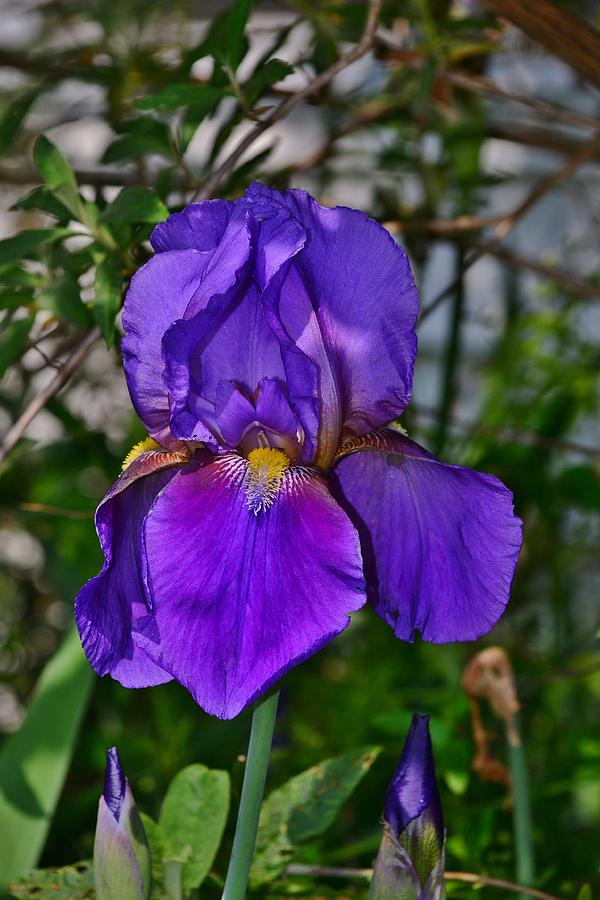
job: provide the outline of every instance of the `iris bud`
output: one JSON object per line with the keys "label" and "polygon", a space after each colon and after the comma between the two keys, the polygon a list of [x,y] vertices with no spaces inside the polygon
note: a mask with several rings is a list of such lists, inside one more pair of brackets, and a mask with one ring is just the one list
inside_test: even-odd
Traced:
{"label": "iris bud", "polygon": [[94,881],[98,900],[146,900],[150,897],[151,879],[151,859],[144,829],[128,782],[123,773],[117,749],[113,747],[107,751],[107,760],[103,794],[100,798],[94,848]]}
{"label": "iris bud", "polygon": [[440,802],[436,782],[432,748],[427,716],[414,715],[397,770],[387,792],[383,816],[384,832],[375,865],[369,896],[370,900],[442,900],[445,896],[444,872],[445,862],[445,833]]}

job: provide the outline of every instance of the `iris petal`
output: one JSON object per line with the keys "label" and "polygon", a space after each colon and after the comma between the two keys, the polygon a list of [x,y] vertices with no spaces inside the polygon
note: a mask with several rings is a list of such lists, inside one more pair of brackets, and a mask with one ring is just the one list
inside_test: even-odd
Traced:
{"label": "iris petal", "polygon": [[[360,532],[370,602],[399,638],[412,642],[416,630],[424,640],[439,643],[475,639],[490,630],[504,612],[521,544],[521,522],[513,513],[512,493],[495,477],[441,462],[411,440],[389,429],[362,441],[363,448],[342,457],[334,468],[335,494]],[[347,446],[361,446],[361,440]]]}
{"label": "iris petal", "polygon": [[160,495],[146,520],[145,537],[154,614],[135,638],[154,660],[180,681],[207,712],[227,719],[234,716],[292,667],[308,657],[348,626],[350,612],[363,606],[365,599],[358,535],[345,514],[333,500],[321,478],[305,469],[288,469],[272,506],[256,514],[248,507],[245,485],[247,461],[228,453],[205,465],[201,459],[185,466]]}
{"label": "iris petal", "polygon": [[[341,434],[364,434],[388,422],[402,413],[410,398],[417,343],[414,327],[418,311],[417,291],[406,254],[380,225],[361,212],[343,207],[324,208],[302,191],[271,192],[272,201],[283,205],[294,218],[301,222],[307,233],[307,243],[294,259],[285,276],[274,280],[265,295],[265,302],[283,332],[316,366],[321,404],[321,421],[317,462],[324,467],[331,463]],[[299,377],[306,382],[306,372],[295,372],[285,359],[290,397],[294,392],[294,380]]]}
{"label": "iris petal", "polygon": [[142,523],[157,495],[174,476],[173,464],[183,459],[167,451],[151,451],[137,457],[113,486],[98,508],[96,516],[96,525],[105,560],[102,571],[82,587],[75,602],[75,615],[82,643],[91,665],[99,675],[109,674],[126,687],[143,687],[168,682],[172,677],[153,662],[144,651],[133,642],[132,635],[138,618],[148,614],[145,589],[145,562],[142,550]]}

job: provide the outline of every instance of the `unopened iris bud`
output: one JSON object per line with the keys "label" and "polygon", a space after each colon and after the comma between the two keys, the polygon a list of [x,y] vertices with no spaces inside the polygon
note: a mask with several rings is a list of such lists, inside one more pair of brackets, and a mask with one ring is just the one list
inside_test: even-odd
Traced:
{"label": "unopened iris bud", "polygon": [[123,773],[117,749],[113,747],[107,751],[107,761],[103,794],[100,798],[94,848],[94,881],[98,900],[146,900],[150,897],[151,879],[151,860],[145,833],[131,790]]}
{"label": "unopened iris bud", "polygon": [[445,896],[444,876],[445,856],[445,833],[440,802],[436,782],[432,748],[427,716],[414,715],[397,770],[387,792],[383,816],[384,832],[375,865],[369,896],[370,900],[442,900]]}

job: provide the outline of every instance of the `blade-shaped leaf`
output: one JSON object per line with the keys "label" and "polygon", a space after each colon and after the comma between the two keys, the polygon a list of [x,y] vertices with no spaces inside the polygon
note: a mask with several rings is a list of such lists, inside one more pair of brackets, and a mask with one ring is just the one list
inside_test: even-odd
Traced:
{"label": "blade-shaped leaf", "polygon": [[182,885],[185,894],[200,885],[208,873],[220,845],[229,810],[230,782],[228,773],[220,770],[211,770],[200,764],[194,764],[182,769],[171,782],[164,800],[159,819],[159,824],[166,843],[163,860],[168,865],[170,861],[182,863]]}
{"label": "blade-shaped leaf", "polygon": [[339,810],[369,769],[380,751],[376,746],[358,749],[342,756],[325,760],[291,779],[280,788],[272,792],[262,806],[255,855],[251,873],[251,882],[256,886],[266,883],[279,875],[299,844],[304,840],[322,833],[332,824]]}
{"label": "blade-shaped leaf", "polygon": [[94,284],[95,297],[93,307],[94,318],[100,326],[104,338],[108,347],[112,346],[115,334],[115,318],[121,306],[122,294],[122,282],[121,269],[118,259],[107,257],[98,264]]}
{"label": "blade-shaped leaf", "polygon": [[74,749],[77,733],[89,696],[93,675],[82,651],[77,632],[73,629],[52,659],[48,662],[39,679],[23,725],[5,744],[0,756],[0,892],[12,880],[27,875],[37,863],[60,795]]}

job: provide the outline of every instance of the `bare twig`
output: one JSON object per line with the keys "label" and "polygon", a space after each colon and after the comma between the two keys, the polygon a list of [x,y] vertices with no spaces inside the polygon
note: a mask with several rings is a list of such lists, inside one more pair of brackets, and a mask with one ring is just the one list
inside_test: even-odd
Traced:
{"label": "bare twig", "polygon": [[[600,459],[600,448],[589,447],[569,440],[548,437],[543,435],[518,432],[510,428],[498,429],[465,419],[454,414],[449,423],[466,433],[487,437],[502,443],[510,443],[528,447],[534,447],[546,450],[555,450],[572,452]],[[439,419],[439,410],[427,406],[411,404],[411,411],[419,417],[435,420]]]}
{"label": "bare twig", "polygon": [[[561,900],[561,898],[527,886],[477,873],[448,871],[443,875],[447,881],[459,881],[473,884],[479,887],[495,887],[527,895],[542,900]],[[291,864],[286,867],[286,874],[293,876],[325,877],[364,881],[371,879],[373,870],[366,868],[349,868],[327,867],[298,864]]]}
{"label": "bare twig", "polygon": [[328,69],[309,82],[304,89],[282,100],[266,118],[257,124],[245,135],[217,169],[205,180],[195,195],[195,199],[204,199],[213,195],[224,178],[250,146],[265,132],[308,98],[326,86],[343,70],[366,54],[372,45],[376,30],[383,0],[369,0],[367,19],[361,38],[352,50],[344,54]]}
{"label": "bare twig", "polygon": [[561,898],[536,889],[509,881],[475,873],[447,871],[444,876],[447,881],[458,881],[470,883],[482,887],[495,887],[524,894],[542,900],[561,900]]}
{"label": "bare twig", "polygon": [[548,0],[538,0],[533,4],[525,3],[521,0],[484,0],[484,3],[500,16],[507,19],[552,53],[566,62],[584,78],[595,85],[600,87],[600,32],[588,21]]}
{"label": "bare twig", "polygon": [[540,115],[550,119],[554,122],[561,122],[567,125],[590,128],[596,130],[600,130],[600,119],[568,108],[558,104],[525,95],[507,91],[491,79],[463,72],[444,72],[441,77],[455,86],[468,91],[484,94],[529,107]]}
{"label": "bare twig", "polygon": [[44,407],[49,400],[62,388],[86,357],[88,352],[100,335],[99,327],[94,327],[83,339],[68,358],[44,390],[39,393],[30,403],[22,414],[6,434],[0,446],[0,466],[14,448],[31,422]]}
{"label": "bare twig", "polygon": [[93,519],[95,513],[65,508],[34,502],[24,502],[19,504],[18,508],[26,512],[38,513],[78,520]]}
{"label": "bare twig", "polygon": [[429,316],[445,299],[453,294],[463,275],[471,266],[487,253],[497,248],[497,241],[503,239],[519,220],[523,218],[529,210],[557,185],[571,176],[577,169],[594,156],[600,149],[600,135],[596,135],[593,140],[586,142],[576,154],[557,170],[541,179],[524,199],[513,211],[502,218],[492,231],[492,240],[483,244],[467,257],[459,275],[430,302],[421,312],[420,323]]}

